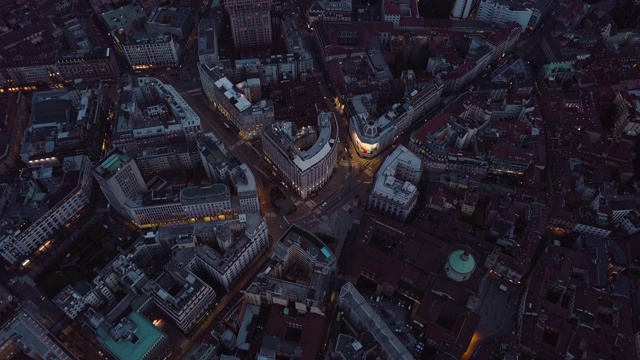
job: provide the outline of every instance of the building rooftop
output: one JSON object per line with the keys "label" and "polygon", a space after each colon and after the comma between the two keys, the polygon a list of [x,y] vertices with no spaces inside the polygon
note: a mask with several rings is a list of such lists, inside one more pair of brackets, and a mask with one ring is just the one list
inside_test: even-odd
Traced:
{"label": "building rooftop", "polygon": [[113,31],[118,29],[127,27],[138,21],[144,21],[146,18],[146,14],[143,9],[139,6],[135,4],[130,4],[125,6],[102,14],[102,18],[106,25],[109,30],[113,32]]}
{"label": "building rooftop", "polygon": [[230,171],[230,177],[232,182],[236,189],[238,194],[241,195],[244,193],[251,193],[257,191],[257,183],[255,177],[249,167],[245,164],[241,164],[241,165],[234,168]]}
{"label": "building rooftop", "polygon": [[215,25],[215,21],[207,19],[202,19],[198,27],[198,55],[217,54],[218,52],[217,38]]}
{"label": "building rooftop", "polygon": [[273,142],[280,146],[280,151],[285,153],[286,155],[298,168],[302,172],[306,171],[326,157],[337,144],[337,136],[338,132],[337,125],[334,114],[323,112],[318,115],[318,136],[316,141],[308,150],[301,150],[295,145],[294,141],[293,124],[289,122],[277,123],[265,127],[264,134],[272,138]]}
{"label": "building rooftop", "polygon": [[156,7],[149,15],[147,19],[147,23],[152,23],[158,25],[163,25],[168,27],[177,28],[181,28],[189,21],[192,16],[193,9],[186,7]]}
{"label": "building rooftop", "polygon": [[387,197],[401,203],[408,203],[417,196],[418,190],[415,184],[401,180],[396,177],[397,168],[400,166],[422,172],[422,164],[421,160],[404,146],[400,145],[387,157],[379,168],[372,191],[378,195]]}
{"label": "building rooftop", "polygon": [[105,348],[119,360],[138,359],[145,359],[156,349],[157,349],[166,338],[165,334],[137,312],[131,312],[128,316],[109,330],[107,323],[103,323],[98,329],[99,340]]}
{"label": "building rooftop", "polygon": [[472,255],[463,250],[454,250],[449,256],[447,261],[452,269],[456,272],[460,274],[467,274],[472,272],[475,268],[476,262]]}
{"label": "building rooftop", "polygon": [[365,324],[366,328],[374,337],[386,353],[388,353],[391,359],[415,359],[402,343],[389,328],[366,300],[362,296],[358,290],[349,281],[340,289],[340,302],[346,303],[354,317],[358,318],[361,323]]}
{"label": "building rooftop", "polygon": [[93,170],[97,174],[104,179],[107,180],[117,173],[117,171],[125,165],[133,160],[133,158],[119,150],[115,149],[109,155],[95,165]]}
{"label": "building rooftop", "polygon": [[15,342],[24,352],[28,357],[35,358],[69,360],[78,358],[67,350],[65,346],[38,321],[34,317],[29,310],[23,308],[16,313],[4,326],[0,331],[0,343],[5,344],[9,341]]}
{"label": "building rooftop", "polygon": [[230,194],[228,186],[222,183],[214,183],[214,184],[203,186],[198,186],[186,187],[182,189],[180,194],[181,202],[186,203],[184,204],[199,203],[207,200],[211,198],[228,198]]}

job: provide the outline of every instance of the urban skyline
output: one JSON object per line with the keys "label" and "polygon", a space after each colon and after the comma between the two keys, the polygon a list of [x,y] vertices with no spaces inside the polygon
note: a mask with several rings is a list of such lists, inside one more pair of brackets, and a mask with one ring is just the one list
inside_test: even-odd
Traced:
{"label": "urban skyline", "polygon": [[640,353],[639,277],[640,195],[640,3],[635,0],[372,0],[25,0],[8,2],[0,12],[0,168],[0,354],[3,358],[112,359],[567,359],[579,358],[636,359]]}

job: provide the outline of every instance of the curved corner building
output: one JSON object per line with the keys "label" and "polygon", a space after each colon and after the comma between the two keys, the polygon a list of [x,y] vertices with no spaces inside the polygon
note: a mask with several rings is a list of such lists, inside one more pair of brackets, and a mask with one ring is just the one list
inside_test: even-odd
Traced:
{"label": "curved corner building", "polygon": [[305,149],[301,149],[295,144],[305,141],[297,141],[304,136],[308,138],[309,129],[302,129],[296,132],[291,122],[285,122],[272,124],[265,127],[262,133],[263,152],[270,160],[286,177],[295,190],[303,199],[320,188],[327,182],[333,171],[337,162],[338,146],[338,124],[333,113],[324,112],[318,115],[318,124],[315,134],[317,138],[313,145]]}

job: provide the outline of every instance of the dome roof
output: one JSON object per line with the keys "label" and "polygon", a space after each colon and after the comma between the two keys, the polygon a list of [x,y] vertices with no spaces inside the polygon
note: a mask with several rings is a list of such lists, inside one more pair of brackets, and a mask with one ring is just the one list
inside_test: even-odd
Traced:
{"label": "dome roof", "polygon": [[468,274],[474,271],[476,264],[476,262],[472,255],[467,252],[463,250],[456,250],[449,255],[448,262],[451,269],[460,274]]}
{"label": "dome roof", "polygon": [[376,136],[378,132],[378,128],[373,121],[369,121],[368,123],[364,125],[363,130],[363,134],[368,137],[372,138]]}

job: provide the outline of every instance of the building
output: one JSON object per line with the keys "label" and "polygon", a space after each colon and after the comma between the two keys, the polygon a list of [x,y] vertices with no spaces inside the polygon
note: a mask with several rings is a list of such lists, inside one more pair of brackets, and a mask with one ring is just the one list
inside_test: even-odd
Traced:
{"label": "building", "polygon": [[[141,77],[135,82],[131,76],[125,75],[120,80],[120,89],[118,105],[112,127],[111,143],[113,147],[129,154],[141,155],[144,150],[154,153],[156,149],[164,147],[174,148],[170,151],[166,151],[167,157],[173,157],[177,152],[186,151],[192,160],[197,159],[197,149],[190,144],[195,144],[197,136],[202,130],[199,117],[184,100],[172,86],[152,77]],[[169,158],[162,160],[168,167]]]}
{"label": "building", "polygon": [[103,135],[101,131],[103,119],[108,110],[108,98],[102,86],[98,85],[97,89],[69,90],[54,90],[34,93],[31,100],[31,111],[28,123],[24,130],[20,153],[22,161],[29,167],[43,167],[58,162],[60,157],[77,154],[80,150],[94,158],[100,154]]}
{"label": "building", "polygon": [[202,165],[208,178],[213,182],[223,182],[228,178],[229,172],[229,165],[227,159],[227,152],[222,141],[217,138],[213,133],[207,133],[198,135],[198,149]]}
{"label": "building", "polygon": [[[192,186],[168,186],[166,181],[160,176],[154,176],[148,189],[130,198],[123,204],[124,216],[139,226],[144,227],[154,227],[160,225],[171,225],[199,221],[204,221],[221,216],[231,218],[236,217],[240,214],[259,210],[255,178],[246,165],[242,164],[229,170],[229,178],[232,188],[224,183],[215,183]],[[134,169],[130,168],[122,175],[127,181],[135,181],[134,189],[138,184]],[[114,186],[114,193],[118,193],[123,198],[119,185],[116,180],[111,182]],[[118,164],[119,160],[114,160],[114,164]],[[99,169],[95,172],[100,176]],[[107,190],[106,194],[113,190]],[[115,210],[117,205],[113,205]]]}
{"label": "building", "polygon": [[171,34],[164,34],[152,33],[148,34],[142,33],[136,33],[134,34],[121,36],[117,41],[122,51],[130,66],[135,69],[143,69],[156,67],[175,66],[178,64],[181,51],[180,45],[176,42]]}
{"label": "building", "polygon": [[389,22],[394,24],[394,27],[399,27],[400,19],[404,17],[418,17],[417,5],[418,1],[414,0],[381,0],[382,9],[382,13],[384,22]]}
{"label": "building", "polygon": [[395,139],[399,135],[415,122],[421,119],[430,109],[436,105],[443,90],[443,85],[439,80],[435,80],[416,89],[407,89],[403,103],[396,103],[385,113],[376,118],[373,116],[377,109],[374,98],[372,94],[366,94],[355,96],[346,101],[345,111],[349,117],[349,129],[351,138],[359,155],[366,158],[372,158],[392,144]]}
{"label": "building", "polygon": [[481,0],[477,8],[476,19],[489,23],[494,23],[503,27],[515,22],[519,24],[523,31],[529,28],[533,29],[538,23],[540,19],[546,12],[553,2],[548,0],[527,1],[525,0]]}
{"label": "building", "polygon": [[180,39],[185,40],[190,36],[194,26],[194,12],[192,8],[186,7],[156,7],[149,15],[146,21],[145,26],[146,32],[150,34],[170,34],[175,36]]}
{"label": "building", "polygon": [[183,332],[187,333],[192,330],[197,323],[204,317],[206,313],[212,306],[216,298],[215,291],[202,280],[179,264],[174,262],[169,262],[165,267],[165,271],[155,279],[147,282],[143,288],[143,292],[149,295],[164,314],[170,318]]}
{"label": "building", "polygon": [[242,164],[234,168],[230,171],[229,176],[230,182],[234,192],[237,196],[240,203],[240,207],[244,209],[248,212],[260,213],[260,205],[257,192],[257,183],[252,171],[250,169],[246,164]]}
{"label": "building", "polygon": [[146,12],[138,4],[130,4],[125,6],[102,13],[101,14],[101,18],[106,25],[112,36],[114,36],[118,33],[128,33],[134,30],[134,28],[143,27],[147,17]]}
{"label": "building", "polygon": [[[113,147],[130,154],[140,154],[140,150],[148,150],[155,153],[155,148],[172,147],[176,150],[188,151],[192,159],[198,159],[197,150],[195,146],[198,134],[202,132],[200,118],[191,108],[171,85],[166,84],[158,79],[150,77],[141,77],[135,82],[131,76],[125,75],[120,79],[118,108],[113,123],[113,130],[111,141]],[[174,151],[167,152],[167,156],[174,156]],[[169,158],[164,161],[169,167]]]}
{"label": "building", "polygon": [[454,20],[467,20],[469,17],[474,1],[475,0],[455,0],[450,17]]}
{"label": "building", "polygon": [[0,342],[5,346],[10,343],[15,344],[23,351],[25,355],[31,358],[72,360],[79,359],[69,351],[53,334],[48,331],[46,327],[37,320],[32,312],[22,307],[0,330]]}
{"label": "building", "polygon": [[214,66],[218,61],[219,55],[218,42],[218,38],[215,25],[215,21],[203,18],[198,26],[198,62],[205,64],[210,67]]}
{"label": "building", "polygon": [[[294,50],[286,54],[282,54],[272,55],[260,58],[244,59],[239,59],[235,61],[233,68],[226,68],[222,69],[222,73],[230,79],[235,81],[240,82],[248,76],[258,76],[262,83],[271,84],[277,84],[288,81],[301,79],[305,75],[310,74],[313,70],[313,58],[309,52],[301,50],[297,46],[293,45]],[[287,39],[290,39],[293,35],[289,33]]]}
{"label": "building", "polygon": [[262,136],[263,151],[270,160],[285,176],[293,188],[302,198],[306,198],[325,184],[331,176],[336,165],[338,152],[338,125],[333,113],[323,113],[318,115],[317,128],[306,128],[298,129],[291,122],[278,123],[265,127]]}
{"label": "building", "polygon": [[91,163],[88,157],[80,155],[69,157],[65,157],[61,162],[53,163],[53,159],[48,159],[47,164],[39,168],[30,168],[23,171],[11,191],[4,191],[2,196],[7,198],[5,210],[0,221],[0,252],[7,262],[15,264],[24,259],[22,265],[27,265],[30,261],[27,257],[36,251],[44,251],[44,245],[49,243],[58,230],[77,219],[85,205],[90,201],[93,182],[91,175]]}
{"label": "building", "polygon": [[341,288],[338,300],[338,306],[345,316],[357,330],[369,332],[376,340],[380,346],[381,354],[381,358],[387,360],[408,359],[415,359],[406,348],[367,301],[363,297],[353,284],[348,282]]}
{"label": "building", "polygon": [[[176,245],[177,250],[173,254],[173,260],[184,264],[187,269],[193,273],[212,278],[228,291],[251,264],[253,260],[269,247],[269,237],[265,220],[257,213],[240,214],[237,219],[214,222],[197,223],[192,225],[180,226],[159,229],[156,239],[160,243],[167,244],[170,253],[172,245]],[[216,242],[221,251],[216,251],[212,247],[198,243],[196,236],[201,239],[206,239]]]}
{"label": "building", "polygon": [[129,218],[128,210],[125,203],[147,191],[147,186],[137,165],[132,157],[116,149],[94,166],[93,171],[94,176],[112,208],[124,217]]}
{"label": "building", "polygon": [[306,12],[308,24],[312,24],[316,21],[344,21],[349,22],[352,18],[352,0],[316,0],[311,3]]}
{"label": "building", "polygon": [[476,266],[476,262],[472,254],[471,254],[465,250],[455,250],[450,253],[445,264],[445,271],[448,277],[453,280],[457,282],[468,280],[470,276],[474,271]]}
{"label": "building", "polygon": [[240,132],[240,136],[246,139],[251,139],[259,136],[265,126],[274,122],[274,110],[273,101],[269,99],[261,99],[260,88],[261,84],[259,79],[249,79],[234,86],[229,79],[225,77],[219,69],[210,67],[205,64],[199,63],[198,68],[204,92],[211,104],[215,106]]}
{"label": "building", "polygon": [[112,326],[105,321],[101,323],[97,329],[98,339],[104,348],[114,357],[118,360],[137,359],[145,360],[159,357],[164,347],[168,341],[167,335],[155,326],[139,313],[134,311],[130,313]]}
{"label": "building", "polygon": [[[267,305],[280,305],[294,312],[324,315],[331,291],[329,287],[337,267],[337,261],[335,256],[323,242],[314,235],[298,226],[292,225],[287,230],[277,244],[271,255],[271,260],[266,270],[258,275],[258,279],[245,290],[245,297],[249,304],[258,306]],[[293,267],[297,271],[292,271]]]}
{"label": "building", "polygon": [[229,0],[224,3],[224,7],[229,15],[232,34],[234,45],[237,48],[252,46],[266,45],[270,45],[272,41],[271,14],[270,15],[272,0]]}
{"label": "building", "polygon": [[[27,96],[21,92],[15,93],[7,93],[0,95],[0,118],[5,119],[2,129],[0,129],[0,136],[6,139],[0,145],[0,174],[5,174],[21,162],[21,144],[23,137],[23,133],[30,119],[30,114]],[[2,211],[3,205],[0,203],[0,214]]]}
{"label": "building", "polygon": [[78,317],[87,306],[90,305],[97,307],[103,304],[103,302],[99,295],[91,287],[86,281],[82,281],[73,286],[67,285],[57,294],[53,297],[52,301],[63,310],[66,315],[72,320]]}
{"label": "building", "polygon": [[105,81],[112,81],[120,76],[120,70],[116,59],[115,54],[111,48],[95,48],[88,50],[80,50],[64,51],[59,53],[56,59],[56,66],[62,77],[66,81],[71,81],[75,79],[83,79],[90,80],[97,79]]}
{"label": "building", "polygon": [[368,201],[369,208],[394,218],[405,221],[417,204],[418,196],[417,184],[419,184],[423,169],[421,159],[400,144],[385,160],[378,170]]}

